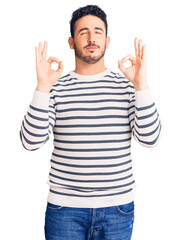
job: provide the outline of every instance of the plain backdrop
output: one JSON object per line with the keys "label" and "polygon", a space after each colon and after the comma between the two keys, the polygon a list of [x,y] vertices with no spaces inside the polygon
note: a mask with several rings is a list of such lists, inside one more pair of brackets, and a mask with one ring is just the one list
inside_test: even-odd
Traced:
{"label": "plain backdrop", "polygon": [[16,0],[8,0],[0,3],[0,22],[1,26],[0,49],[0,84],[1,124],[0,138],[1,142],[0,167],[0,239],[7,240],[12,239],[25,240],[44,240],[44,221],[46,204],[49,188],[47,183],[50,166],[51,155],[53,148],[53,135],[43,147],[36,151],[28,151],[23,148],[19,135],[20,127],[37,84],[35,58],[35,46],[38,46],[39,41],[43,42],[47,40],[49,45],[48,56],[55,56],[64,62],[64,75],[75,68],[74,57],[74,51],[69,49],[68,39],[70,35],[69,22],[72,12],[78,8],[90,4],[97,4],[106,12],[108,21],[108,34],[111,40],[105,55],[106,67],[119,72],[117,61],[128,54],[134,55],[134,37],[141,38],[147,47],[147,80],[162,122],[162,134],[159,144],[154,148],[147,148],[140,146],[133,138],[132,143],[133,172],[136,181],[135,196],[135,220],[132,240],[160,240],[181,239],[180,227],[181,201],[181,173],[181,169],[180,112],[181,76],[180,71],[181,57],[181,43],[180,26],[181,18],[179,1],[155,0],[149,1],[143,0],[111,1],[51,0],[34,0],[30,1]]}

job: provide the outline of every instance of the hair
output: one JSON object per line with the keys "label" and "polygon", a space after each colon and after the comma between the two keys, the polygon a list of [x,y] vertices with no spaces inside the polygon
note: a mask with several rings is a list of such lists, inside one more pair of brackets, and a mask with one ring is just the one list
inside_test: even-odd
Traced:
{"label": "hair", "polygon": [[80,8],[76,10],[72,13],[72,15],[71,19],[69,23],[70,23],[70,27],[71,37],[74,38],[75,22],[80,18],[87,15],[91,15],[99,17],[105,24],[106,32],[106,38],[107,36],[108,27],[107,20],[107,16],[105,12],[99,7],[96,5],[89,5]]}

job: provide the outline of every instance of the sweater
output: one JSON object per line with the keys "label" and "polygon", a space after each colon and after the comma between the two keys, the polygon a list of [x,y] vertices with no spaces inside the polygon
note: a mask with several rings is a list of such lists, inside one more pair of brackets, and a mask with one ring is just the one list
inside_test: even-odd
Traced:
{"label": "sweater", "polygon": [[154,147],[159,141],[161,129],[161,124],[158,112],[152,98],[149,88],[141,91],[135,91],[133,84],[120,73],[114,72],[107,68],[104,72],[94,75],[81,75],[71,71],[66,75],[58,79],[52,86],[50,93],[48,94],[35,90],[32,100],[22,122],[20,130],[20,138],[24,148],[31,151],[36,150],[43,146],[49,139],[51,133],[53,132],[53,149],[50,161],[50,170],[47,182],[49,186],[49,190],[47,201],[53,204],[69,207],[88,208],[96,208],[114,206],[128,203],[134,200],[133,188],[135,187],[135,180],[133,175],[131,149],[131,142],[132,136],[140,144],[146,147]]}

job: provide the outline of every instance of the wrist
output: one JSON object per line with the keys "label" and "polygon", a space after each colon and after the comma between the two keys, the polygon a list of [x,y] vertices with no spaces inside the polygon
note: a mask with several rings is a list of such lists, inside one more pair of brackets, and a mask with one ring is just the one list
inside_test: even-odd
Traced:
{"label": "wrist", "polygon": [[42,85],[37,85],[36,90],[37,90],[41,92],[49,94],[51,89],[51,87],[50,86]]}
{"label": "wrist", "polygon": [[134,85],[135,91],[140,91],[148,89],[148,84],[146,83],[142,83],[140,84],[136,84]]}

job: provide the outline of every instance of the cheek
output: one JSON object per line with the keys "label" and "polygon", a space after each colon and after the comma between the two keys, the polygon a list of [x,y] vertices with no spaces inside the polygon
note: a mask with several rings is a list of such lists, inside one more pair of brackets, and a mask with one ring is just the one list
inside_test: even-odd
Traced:
{"label": "cheek", "polygon": [[85,37],[80,37],[82,38],[77,38],[75,42],[76,46],[79,48],[83,48],[87,45],[87,41]]}
{"label": "cheek", "polygon": [[97,36],[97,40],[96,38],[97,42],[98,42],[102,45],[104,45],[106,41],[105,37],[104,37],[100,35],[101,36]]}
{"label": "cheek", "polygon": [[102,49],[105,48],[106,44],[106,40],[105,39],[101,39],[100,44],[100,46]]}

